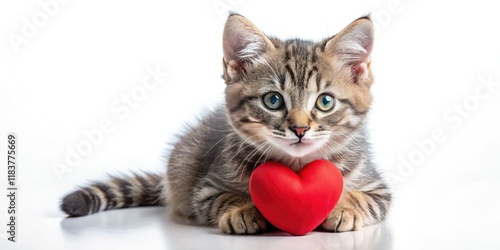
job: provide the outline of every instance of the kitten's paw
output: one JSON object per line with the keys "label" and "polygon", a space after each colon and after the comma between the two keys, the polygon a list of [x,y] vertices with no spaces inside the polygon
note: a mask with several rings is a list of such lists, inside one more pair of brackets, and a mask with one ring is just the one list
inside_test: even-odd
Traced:
{"label": "kitten's paw", "polygon": [[266,230],[266,221],[265,219],[253,204],[249,204],[239,207],[234,207],[225,212],[221,217],[219,221],[219,227],[223,233],[232,234],[255,234],[263,232]]}
{"label": "kitten's paw", "polygon": [[343,206],[337,206],[327,218],[323,222],[321,226],[324,230],[334,232],[338,232],[355,231],[361,229],[363,226],[363,217],[361,213],[357,209],[351,208],[347,208]]}

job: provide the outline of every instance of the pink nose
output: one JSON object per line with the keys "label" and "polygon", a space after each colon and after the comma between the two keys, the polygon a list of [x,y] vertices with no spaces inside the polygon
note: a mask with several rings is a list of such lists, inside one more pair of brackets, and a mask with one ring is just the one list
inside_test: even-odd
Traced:
{"label": "pink nose", "polygon": [[310,127],[308,126],[300,126],[292,125],[290,128],[291,130],[295,132],[296,135],[299,139],[303,137],[304,136],[306,131],[310,129]]}

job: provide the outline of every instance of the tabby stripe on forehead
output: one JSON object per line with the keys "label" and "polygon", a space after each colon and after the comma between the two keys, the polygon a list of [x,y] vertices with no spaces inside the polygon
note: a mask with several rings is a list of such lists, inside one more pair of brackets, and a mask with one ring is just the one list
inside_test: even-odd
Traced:
{"label": "tabby stripe on forehead", "polygon": [[320,73],[318,71],[316,74],[316,83],[317,91],[320,91],[321,87],[321,83],[322,77]]}
{"label": "tabby stripe on forehead", "polygon": [[295,76],[290,66],[287,64],[285,67],[285,68],[289,74],[292,82],[295,82]]}
{"label": "tabby stripe on forehead", "polygon": [[318,68],[315,66],[311,67],[313,68],[308,72],[307,80],[306,78],[306,83],[309,83],[309,81],[313,73],[318,71]]}
{"label": "tabby stripe on forehead", "polygon": [[300,89],[305,89],[307,85],[305,81],[306,69],[304,66],[303,69],[301,73],[299,75],[300,79],[298,83],[298,85],[302,88]]}
{"label": "tabby stripe on forehead", "polygon": [[317,61],[317,57],[316,50],[318,46],[317,45],[313,47],[312,50],[311,62],[314,63],[318,62]]}
{"label": "tabby stripe on forehead", "polygon": [[[294,53],[294,41],[288,41],[285,48],[288,53],[291,51],[293,55]],[[290,58],[290,54],[288,54],[289,59]]]}
{"label": "tabby stripe on forehead", "polygon": [[281,90],[285,90],[285,76],[281,74],[277,77],[279,77],[279,81]]}
{"label": "tabby stripe on forehead", "polygon": [[285,62],[288,62],[290,59],[290,52],[287,50],[285,53],[285,59],[284,57]]}

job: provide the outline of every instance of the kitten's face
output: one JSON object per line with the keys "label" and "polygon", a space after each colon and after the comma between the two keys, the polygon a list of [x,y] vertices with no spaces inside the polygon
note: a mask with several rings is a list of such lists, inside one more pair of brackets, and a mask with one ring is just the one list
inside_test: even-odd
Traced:
{"label": "kitten's face", "polygon": [[369,90],[372,80],[369,68],[369,55],[371,48],[373,35],[371,22],[366,18],[358,19],[335,37],[318,43],[298,40],[283,41],[265,36],[246,19],[236,14],[228,19],[224,36],[225,69],[224,78],[227,84],[226,99],[228,114],[233,126],[241,136],[254,144],[263,152],[281,152],[293,157],[301,157],[317,152],[331,153],[341,151],[343,145],[362,123],[371,102],[371,96]]}

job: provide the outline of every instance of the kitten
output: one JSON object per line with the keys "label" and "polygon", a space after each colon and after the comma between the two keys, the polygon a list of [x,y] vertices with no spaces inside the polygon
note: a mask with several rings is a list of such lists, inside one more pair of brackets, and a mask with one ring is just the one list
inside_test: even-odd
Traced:
{"label": "kitten", "polygon": [[372,83],[372,75],[370,69],[370,55],[373,43],[373,26],[369,17],[362,17],[354,21],[338,34],[318,43],[297,39],[283,41],[265,35],[242,15],[232,14],[227,19],[223,35],[223,78],[227,86],[225,90],[226,102],[179,138],[170,156],[165,176],[150,174],[125,178],[114,178],[107,182],[96,183],[73,192],[62,199],[61,210],[72,216],[82,216],[109,209],[153,205],[168,205],[171,211],[193,223],[217,227],[224,233],[249,234],[264,232],[269,225],[254,205],[249,195],[249,178],[253,170],[260,164],[267,161],[281,162],[296,171],[315,159],[328,159],[338,166],[344,177],[345,188],[339,203],[321,225],[322,230],[338,232],[355,230],[382,221],[385,217],[391,201],[391,194],[371,161],[365,126],[365,118],[371,103],[370,87]]}

